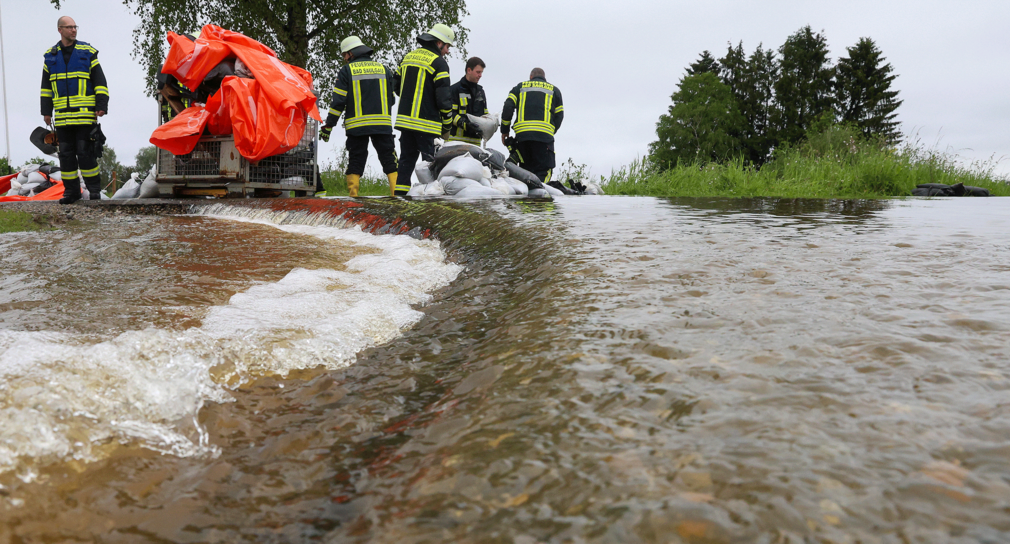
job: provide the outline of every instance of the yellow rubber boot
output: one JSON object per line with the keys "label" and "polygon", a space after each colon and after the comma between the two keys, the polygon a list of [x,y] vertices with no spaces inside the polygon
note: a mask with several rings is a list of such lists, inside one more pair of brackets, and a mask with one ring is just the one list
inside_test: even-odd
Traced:
{"label": "yellow rubber boot", "polygon": [[346,176],[346,182],[350,197],[358,197],[358,192],[360,179],[360,175],[355,175],[351,174]]}
{"label": "yellow rubber boot", "polygon": [[398,173],[394,172],[387,175],[389,181],[390,189],[390,196],[395,196],[395,191]]}

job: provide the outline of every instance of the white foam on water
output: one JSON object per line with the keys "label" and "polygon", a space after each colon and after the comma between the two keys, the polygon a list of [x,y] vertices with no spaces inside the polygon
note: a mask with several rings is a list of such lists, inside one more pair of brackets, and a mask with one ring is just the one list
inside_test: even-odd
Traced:
{"label": "white foam on water", "polygon": [[[276,283],[261,283],[233,296],[228,304],[211,308],[200,327],[180,332],[153,329],[126,332],[97,344],[68,333],[0,331],[0,473],[12,471],[29,481],[39,467],[55,462],[98,460],[120,444],[130,444],[177,456],[216,455],[218,450],[210,444],[195,418],[205,402],[229,402],[228,386],[260,374],[286,374],[294,369],[318,367],[339,368],[352,363],[360,350],[394,340],[424,315],[412,307],[430,299],[432,292],[454,280],[462,268],[446,261],[438,242],[395,235],[371,235],[357,228],[277,223],[292,220],[291,213],[257,212],[255,217],[211,216],[226,220],[262,223],[290,232],[366,247],[372,252],[352,258],[341,271],[296,269]],[[235,209],[217,208],[216,213],[228,213]],[[305,222],[320,222],[310,216]]]}

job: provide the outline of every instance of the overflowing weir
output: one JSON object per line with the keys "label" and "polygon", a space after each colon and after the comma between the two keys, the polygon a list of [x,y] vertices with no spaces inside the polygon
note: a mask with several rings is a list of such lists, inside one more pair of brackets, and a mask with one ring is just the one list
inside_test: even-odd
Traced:
{"label": "overflowing weir", "polygon": [[164,205],[66,226],[52,233],[0,236],[0,443],[0,541],[127,541],[794,542],[1006,541],[1010,475],[1006,437],[1010,431],[1010,267],[1010,214],[996,200],[804,201],[595,197],[534,201],[301,200]]}

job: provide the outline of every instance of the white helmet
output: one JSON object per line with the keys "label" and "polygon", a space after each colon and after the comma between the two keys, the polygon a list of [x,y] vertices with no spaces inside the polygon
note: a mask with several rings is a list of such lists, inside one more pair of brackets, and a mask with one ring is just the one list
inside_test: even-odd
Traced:
{"label": "white helmet", "polygon": [[346,53],[352,50],[357,47],[364,46],[363,42],[356,36],[350,36],[341,41],[340,46],[340,53]]}
{"label": "white helmet", "polygon": [[437,39],[449,45],[454,45],[456,35],[453,30],[446,25],[440,23],[434,25],[427,33]]}

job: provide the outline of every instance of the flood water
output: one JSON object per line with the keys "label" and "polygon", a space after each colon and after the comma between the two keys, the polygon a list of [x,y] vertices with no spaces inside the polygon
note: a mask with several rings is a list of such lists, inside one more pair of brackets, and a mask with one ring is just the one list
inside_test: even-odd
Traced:
{"label": "flood water", "polygon": [[47,233],[0,235],[0,544],[39,542],[323,542],[966,543],[1010,541],[1010,212],[1001,198],[864,201],[566,197],[552,201],[363,201],[368,213],[402,221],[432,236],[374,235],[316,212],[215,205],[184,216],[115,217]]}

